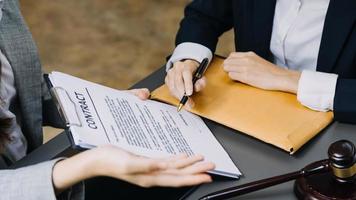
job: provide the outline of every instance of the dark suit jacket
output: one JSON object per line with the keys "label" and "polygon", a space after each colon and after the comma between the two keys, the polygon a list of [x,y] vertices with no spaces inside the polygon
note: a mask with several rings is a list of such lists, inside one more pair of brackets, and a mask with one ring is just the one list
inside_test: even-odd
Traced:
{"label": "dark suit jacket", "polygon": [[[207,47],[213,52],[215,51],[219,36],[229,29],[234,28],[235,38],[235,43],[238,51],[253,51],[263,58],[271,61],[272,55],[270,48],[270,44],[276,0],[195,0],[185,8],[185,16],[182,22],[176,38],[176,45],[185,42],[193,42],[201,44]],[[331,0],[327,13],[324,26],[317,64],[317,71],[339,74],[334,102],[334,111],[335,119],[342,122],[356,123],[356,28],[355,24],[356,14],[356,0]]]}
{"label": "dark suit jacket", "polygon": [[26,25],[19,9],[19,5],[18,0],[4,0],[3,16],[0,22],[0,48],[10,62],[14,73],[15,81],[15,85],[18,95],[19,102],[17,106],[21,109],[21,123],[23,132],[28,142],[29,150],[30,151],[41,145],[43,141],[42,130],[42,124],[49,124],[57,126],[61,126],[62,124],[51,99],[46,86],[43,81],[42,75],[41,66],[36,46],[33,40],[31,33]]}

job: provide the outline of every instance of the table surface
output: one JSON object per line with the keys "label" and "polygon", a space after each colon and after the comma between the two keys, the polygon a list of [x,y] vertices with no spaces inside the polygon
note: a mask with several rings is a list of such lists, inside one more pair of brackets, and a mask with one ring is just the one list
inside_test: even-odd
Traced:
{"label": "table surface", "polygon": [[[210,129],[228,153],[234,162],[244,175],[238,181],[229,179],[224,179],[220,178],[212,183],[203,185],[190,194],[186,199],[195,200],[211,192],[233,186],[239,185],[257,180],[298,170],[310,163],[319,160],[327,158],[327,151],[330,144],[341,139],[346,139],[356,143],[356,126],[352,125],[335,122],[321,132],[293,155],[290,155],[286,152],[278,148],[255,139],[240,132],[218,124],[209,120],[204,120]],[[281,200],[296,199],[293,192],[293,181],[286,183],[232,199],[266,199]],[[164,83],[165,72],[163,67],[134,86],[135,88],[146,87],[152,90]]]}
{"label": "table surface", "polygon": [[[239,181],[226,178],[217,178],[213,183],[200,186],[185,199],[189,200],[195,200],[211,192],[233,186],[239,185],[257,180],[298,170],[310,163],[327,157],[327,150],[330,144],[341,139],[346,139],[356,143],[356,125],[343,124],[336,122],[331,125],[306,144],[292,156],[282,150],[246,135],[208,120],[204,120],[217,139],[222,145],[243,174]],[[60,156],[68,156],[77,152],[71,148],[70,142],[65,134],[66,133],[62,133],[33,152],[28,156],[18,162],[12,167],[15,168],[40,162]],[[232,199],[264,199],[283,200],[296,199],[293,192],[293,181],[286,183]],[[163,84],[165,74],[164,67],[158,70],[132,87],[137,88],[146,87],[152,90]]]}

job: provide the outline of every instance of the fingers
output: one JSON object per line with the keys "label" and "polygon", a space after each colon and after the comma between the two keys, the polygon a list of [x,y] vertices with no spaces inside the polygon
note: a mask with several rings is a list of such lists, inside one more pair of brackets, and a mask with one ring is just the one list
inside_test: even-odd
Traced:
{"label": "fingers", "polygon": [[215,164],[208,162],[201,162],[203,159],[203,157],[198,155],[198,156],[187,157],[186,155],[179,155],[163,159],[153,159],[137,156],[132,155],[134,154],[127,154],[129,158],[127,160],[131,161],[126,165],[125,173],[120,174],[111,176],[122,179],[135,184],[139,185],[143,187],[159,186],[172,187],[177,187],[188,186],[211,182],[212,180],[210,176],[204,173],[215,168]]}
{"label": "fingers", "polygon": [[254,63],[253,58],[257,56],[256,55],[254,52],[232,52],[227,59],[226,58],[223,64],[224,68],[224,71],[229,72],[238,72],[242,73],[247,71],[249,69],[247,68],[254,65]]}
{"label": "fingers", "polygon": [[157,177],[156,183],[161,184],[162,182],[162,185],[160,186],[173,187],[179,187],[188,186],[197,185],[205,183],[209,183],[212,182],[212,178],[209,175],[205,174],[199,174],[197,175],[189,175],[177,177],[176,176],[172,177],[166,176],[161,176]]}
{"label": "fingers", "polygon": [[165,79],[165,83],[167,86],[171,94],[178,99],[181,99],[183,95],[181,96],[179,93],[178,89],[176,89],[175,78],[175,73],[176,73],[174,69],[173,68],[171,69],[167,72],[167,75]]}
{"label": "fingers", "polygon": [[[203,156],[199,155],[190,157],[188,157],[185,155],[179,155],[166,160],[158,159],[152,159],[131,154],[129,154],[131,158],[129,160],[131,161],[127,163],[127,168],[126,170],[127,174],[134,173],[150,173],[158,170],[177,169],[183,168],[187,168],[186,170],[193,170],[192,172],[195,170],[200,169],[204,170],[206,168],[203,166],[191,168],[188,169],[187,167],[193,166],[196,163],[204,160]],[[206,167],[212,166],[208,165]],[[208,170],[210,169],[207,169],[204,171]]]}
{"label": "fingers", "polygon": [[[176,73],[174,77],[174,88],[178,91],[178,95],[181,96],[185,95],[186,91],[185,93],[185,85],[184,83],[182,74],[184,73],[188,73],[190,72],[185,72],[181,71],[183,72]],[[181,68],[180,70],[182,70]]]}
{"label": "fingers", "polygon": [[197,80],[194,86],[195,87],[195,91],[198,92],[202,91],[206,86],[207,81],[206,77],[202,77],[201,79]]}
{"label": "fingers", "polygon": [[142,88],[140,89],[134,89],[128,90],[128,92],[138,97],[143,100],[144,100],[148,99],[150,95],[150,91],[146,88]]}
{"label": "fingers", "polygon": [[208,183],[212,181],[212,179],[209,175],[205,174],[199,174],[195,175],[186,175],[182,176],[166,175],[160,175],[155,177],[151,177],[151,180],[147,180],[149,181],[153,184],[150,185],[154,185],[168,187],[179,187],[196,185],[206,183]]}
{"label": "fingers", "polygon": [[130,176],[123,177],[123,179],[134,184],[144,187],[160,186],[165,187],[179,187],[196,185],[204,183],[208,183],[212,181],[212,179],[209,175],[205,174],[198,174],[190,175],[178,176],[166,174],[153,174],[155,175],[149,174],[150,175],[145,174],[144,175],[140,175]]}
{"label": "fingers", "polygon": [[224,71],[229,72],[243,72],[247,70],[247,66],[249,66],[251,62],[248,58],[229,58],[231,59],[226,59],[223,64],[224,70]]}
{"label": "fingers", "polygon": [[186,175],[195,174],[206,173],[206,172],[214,169],[215,168],[215,164],[211,162],[201,162],[190,165],[189,165],[183,168],[177,169],[168,169],[163,172],[167,174],[180,175]]}
{"label": "fingers", "polygon": [[214,169],[215,168],[215,164],[211,162],[201,162],[190,166],[186,167],[181,170],[180,169],[180,174],[194,174],[203,173]]}
{"label": "fingers", "polygon": [[177,98],[177,99],[181,99],[184,95],[188,95],[188,96],[192,95],[193,91],[193,87],[192,78],[194,72],[197,68],[199,64],[198,62],[190,60],[187,60],[183,62],[178,62],[174,63],[174,65],[167,73],[167,75],[165,79],[165,83],[167,86],[171,94]]}
{"label": "fingers", "polygon": [[229,58],[239,58],[248,57],[256,55],[253,51],[250,51],[246,52],[231,52],[228,57]]}
{"label": "fingers", "polygon": [[184,85],[185,89],[185,93],[187,96],[191,96],[193,92],[192,74],[190,71],[184,70],[182,76],[183,74]]}
{"label": "fingers", "polygon": [[204,160],[204,157],[200,155],[195,155],[197,156],[193,156],[180,159],[173,160],[170,162],[168,167],[177,169],[186,167],[192,165],[196,163]]}
{"label": "fingers", "polygon": [[167,86],[171,94],[178,99],[179,99],[179,95],[177,90],[175,88],[174,73],[173,69],[170,69],[167,73],[166,77],[165,78],[165,83]]}
{"label": "fingers", "polygon": [[127,168],[126,170],[127,174],[134,174],[143,173],[141,174],[147,173],[151,173],[155,171],[164,170],[166,170],[168,166],[168,163],[163,161],[160,161],[155,159],[151,159],[143,157],[135,156],[134,159],[130,159],[130,161],[131,162],[127,163]]}
{"label": "fingers", "polygon": [[184,153],[181,153],[176,155],[170,156],[169,156],[165,158],[161,159],[164,161],[170,162],[174,162],[176,160],[188,158],[188,155]]}
{"label": "fingers", "polygon": [[199,171],[195,172],[194,173],[200,172],[204,172],[212,169],[215,167],[213,163],[207,162],[200,162],[204,160],[204,157],[200,155],[196,155],[189,157],[185,154],[180,154],[178,155],[162,159],[162,161],[167,162],[168,164],[167,169],[167,173],[170,169],[170,172],[178,172],[174,170],[184,169],[190,172],[193,172],[191,171],[189,170],[198,170]]}
{"label": "fingers", "polygon": [[228,76],[233,80],[239,81],[244,83],[248,82],[246,80],[246,74],[242,73],[234,72],[230,72],[229,71]]}

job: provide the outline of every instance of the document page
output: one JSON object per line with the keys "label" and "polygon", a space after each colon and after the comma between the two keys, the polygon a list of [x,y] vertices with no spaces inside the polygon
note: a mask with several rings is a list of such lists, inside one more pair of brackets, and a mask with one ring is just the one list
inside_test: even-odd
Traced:
{"label": "document page", "polygon": [[159,102],[150,100],[143,101],[126,91],[120,91],[84,80],[59,72],[52,72],[49,76],[58,101],[66,119],[75,144],[84,148],[90,148],[104,144],[111,143],[136,154],[149,157],[164,157],[181,153],[191,155],[200,154],[204,156],[206,160],[216,163],[216,169],[210,173],[236,178],[238,178],[241,174],[237,167],[200,117],[186,111],[177,112],[176,107]]}

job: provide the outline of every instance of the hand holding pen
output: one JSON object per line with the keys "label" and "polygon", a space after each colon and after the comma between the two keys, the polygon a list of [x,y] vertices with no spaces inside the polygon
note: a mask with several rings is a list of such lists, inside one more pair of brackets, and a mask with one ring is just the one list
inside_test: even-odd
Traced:
{"label": "hand holding pen", "polygon": [[[203,75],[207,68],[209,62],[208,58],[204,58],[206,59],[203,59],[199,66],[194,74],[193,79],[193,85],[200,79],[201,79]],[[178,112],[179,112],[186,103],[189,97],[185,94],[180,101],[180,102],[177,108]]]}
{"label": "hand holding pen", "polygon": [[[206,85],[206,81],[205,77],[196,80],[193,85],[194,74],[198,72],[198,70],[200,63],[194,60],[187,60],[175,62],[170,70],[168,70],[167,75],[165,79],[165,83],[167,86],[172,96],[176,97],[179,100],[181,100],[183,96],[191,96],[193,92],[198,92],[204,89]],[[190,108],[194,106],[194,101],[189,97],[185,105]]]}

